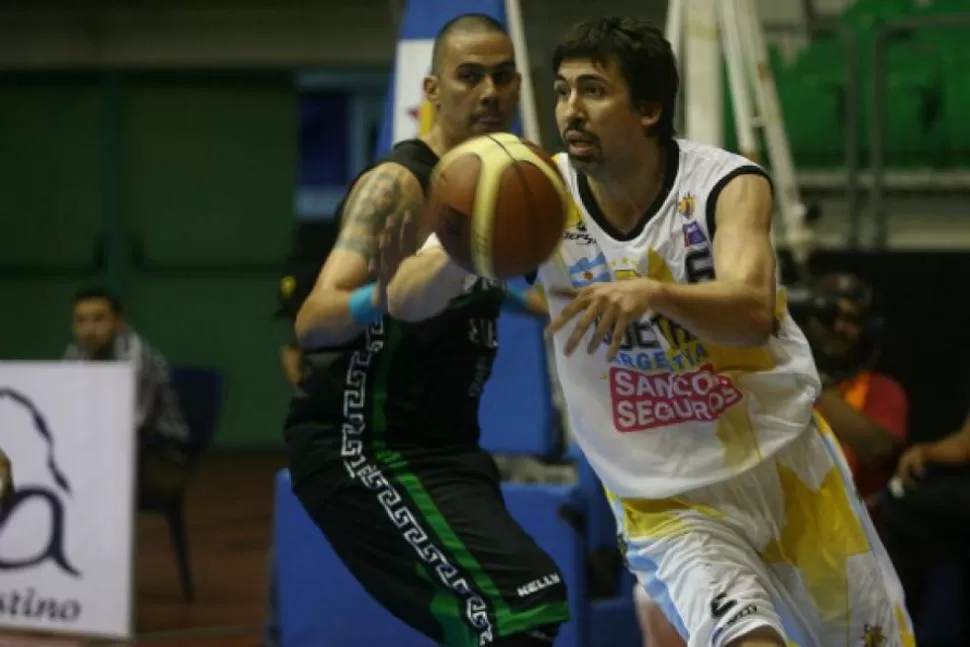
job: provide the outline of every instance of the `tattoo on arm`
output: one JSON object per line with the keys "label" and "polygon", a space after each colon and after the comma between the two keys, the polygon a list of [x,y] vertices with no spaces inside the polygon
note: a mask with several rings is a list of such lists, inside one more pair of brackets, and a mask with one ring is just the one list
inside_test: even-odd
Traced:
{"label": "tattoo on arm", "polygon": [[420,204],[402,185],[401,173],[405,171],[378,168],[374,170],[361,186],[352,193],[343,210],[343,222],[341,231],[334,248],[358,253],[369,263],[376,253],[378,237],[389,218],[403,217],[405,211],[418,209]]}

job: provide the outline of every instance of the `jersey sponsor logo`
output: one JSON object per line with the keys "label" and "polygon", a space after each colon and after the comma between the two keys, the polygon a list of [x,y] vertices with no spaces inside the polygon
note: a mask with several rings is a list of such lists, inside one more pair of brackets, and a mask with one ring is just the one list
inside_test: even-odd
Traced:
{"label": "jersey sponsor logo", "polygon": [[567,228],[564,233],[564,239],[585,246],[595,244],[594,238],[590,235],[583,219],[578,219],[573,228]]}
{"label": "jersey sponsor logo", "polygon": [[[757,605],[753,603],[748,603],[735,612],[731,617],[722,623],[717,628],[713,633],[711,639],[711,644],[716,644],[725,631],[732,627],[742,620],[757,613],[758,609]],[[737,607],[737,601],[732,599],[726,599],[726,595],[722,593],[715,597],[711,604],[711,612],[715,620],[721,620],[729,612]]]}
{"label": "jersey sponsor logo", "polygon": [[690,221],[683,225],[684,245],[688,247],[698,245],[705,244],[707,239],[698,222],[696,221]]}
{"label": "jersey sponsor logo", "polygon": [[614,361],[618,368],[625,368],[646,373],[660,372],[669,373],[683,373],[697,368],[703,364],[708,355],[705,347],[699,341],[687,345],[672,352],[662,350],[631,352],[618,352]]}
{"label": "jersey sponsor logo", "polygon": [[580,288],[599,282],[607,282],[611,281],[612,275],[605,254],[601,253],[592,258],[582,258],[572,265],[568,266],[568,271],[571,281],[575,287]]}
{"label": "jersey sponsor logo", "polygon": [[621,433],[645,431],[661,427],[693,422],[714,422],[726,410],[742,400],[743,394],[728,377],[715,372],[712,364],[707,363],[695,370],[679,373],[642,373],[638,371],[614,366],[610,368],[609,377],[612,409],[615,428]]}
{"label": "jersey sponsor logo", "polygon": [[558,573],[551,573],[517,588],[517,593],[518,597],[522,598],[530,596],[549,587],[560,583],[561,579]]}
{"label": "jersey sponsor logo", "polygon": [[712,600],[710,604],[711,614],[715,619],[719,619],[725,615],[730,610],[737,605],[737,601],[733,599],[728,599],[726,593],[718,593]]}

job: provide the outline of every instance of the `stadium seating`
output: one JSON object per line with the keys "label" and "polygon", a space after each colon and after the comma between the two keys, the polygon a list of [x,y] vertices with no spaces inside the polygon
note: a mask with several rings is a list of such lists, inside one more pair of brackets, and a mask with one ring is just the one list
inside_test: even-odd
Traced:
{"label": "stadium seating", "polygon": [[[886,50],[886,163],[896,169],[967,167],[970,163],[970,125],[960,112],[970,98],[970,78],[963,72],[970,56],[965,44],[970,35],[970,26],[929,27],[893,36]],[[845,89],[850,80],[846,72],[847,48],[839,34],[819,36],[788,63],[773,48],[770,57],[796,167],[809,170],[841,167],[844,157]],[[866,161],[870,148],[869,124],[873,113],[870,94],[873,65],[873,50],[879,24],[910,16],[970,14],[970,0],[938,0],[928,3],[917,0],[856,0],[839,16],[839,22],[850,28],[858,41],[860,60],[860,152]],[[725,92],[725,133],[728,147],[737,147],[729,95]]]}

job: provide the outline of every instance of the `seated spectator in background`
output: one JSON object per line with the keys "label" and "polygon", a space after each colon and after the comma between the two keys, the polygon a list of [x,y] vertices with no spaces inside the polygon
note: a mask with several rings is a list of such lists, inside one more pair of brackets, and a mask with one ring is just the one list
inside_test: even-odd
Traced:
{"label": "seated spectator in background", "polygon": [[[964,617],[970,614],[970,496],[970,414],[961,430],[935,441],[913,445],[900,458],[896,475],[890,489],[893,494],[885,499],[883,507],[883,533],[886,545],[903,585],[910,614],[919,625],[928,575],[941,565],[949,563],[962,567],[964,582],[963,591]],[[957,644],[970,645],[970,621],[964,619],[963,640]]]}
{"label": "seated spectator in background", "polygon": [[302,371],[302,352],[293,330],[293,323],[301,305],[312,289],[320,268],[320,264],[309,264],[302,267],[298,267],[281,279],[278,291],[278,307],[274,314],[275,318],[288,320],[289,326],[289,340],[280,349],[280,357],[283,373],[288,383],[295,387],[299,382]]}
{"label": "seated spectator in background", "polygon": [[139,497],[166,500],[181,493],[187,484],[190,468],[188,449],[190,436],[175,393],[171,386],[168,366],[162,355],[138,335],[126,322],[120,301],[104,288],[93,288],[78,292],[73,299],[73,342],[68,345],[64,355],[64,360],[95,361],[129,361],[134,364],[136,376],[135,403],[135,429],[138,451]]}
{"label": "seated spectator in background", "polygon": [[[288,325],[288,340],[280,349],[280,358],[283,375],[291,387],[296,388],[302,376],[302,351],[297,341],[293,327],[297,313],[313,287],[323,261],[313,262],[307,261],[295,263],[294,268],[279,281],[277,296],[278,305],[273,317],[286,320]],[[273,545],[269,552],[267,604],[267,615],[260,647],[280,647],[280,636],[277,579],[277,572]]]}
{"label": "seated spectator in background", "polygon": [[892,378],[873,369],[880,350],[880,322],[874,306],[874,296],[871,287],[859,278],[848,274],[830,274],[820,278],[812,288],[808,304],[797,310],[799,322],[810,344],[823,384],[823,391],[816,405],[817,410],[825,419],[840,442],[860,495],[868,502],[886,486],[892,474],[894,464],[906,440],[908,429],[908,397],[902,386]]}

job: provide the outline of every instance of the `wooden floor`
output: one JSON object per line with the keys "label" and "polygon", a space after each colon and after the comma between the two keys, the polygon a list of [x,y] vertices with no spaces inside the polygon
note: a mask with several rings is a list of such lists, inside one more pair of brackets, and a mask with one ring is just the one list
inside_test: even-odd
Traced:
{"label": "wooden floor", "polygon": [[138,521],[136,599],[136,640],[126,642],[0,633],[0,647],[123,647],[129,645],[151,645],[155,647],[258,647],[265,617],[268,549],[270,536],[274,473],[283,465],[282,455],[222,455],[207,456],[197,473],[189,495],[187,517],[190,556],[197,597],[193,605],[183,602],[167,527],[161,518],[142,514]]}

